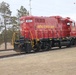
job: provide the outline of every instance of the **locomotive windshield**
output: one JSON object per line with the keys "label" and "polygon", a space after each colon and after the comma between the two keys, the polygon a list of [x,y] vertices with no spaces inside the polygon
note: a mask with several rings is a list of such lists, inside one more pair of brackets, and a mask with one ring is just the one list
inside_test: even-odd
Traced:
{"label": "locomotive windshield", "polygon": [[70,26],[72,24],[69,22],[67,22],[67,25]]}

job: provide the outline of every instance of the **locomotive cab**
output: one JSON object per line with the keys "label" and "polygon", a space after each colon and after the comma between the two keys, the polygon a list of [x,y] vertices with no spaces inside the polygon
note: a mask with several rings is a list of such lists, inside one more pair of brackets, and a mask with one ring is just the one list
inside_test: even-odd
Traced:
{"label": "locomotive cab", "polygon": [[[20,28],[21,35],[25,37],[26,39],[30,39],[29,33],[30,35],[30,31],[32,28],[33,26],[32,27],[33,23],[33,19],[29,17],[23,17],[20,19],[21,23],[20,26],[21,30]],[[30,29],[30,28],[31,28],[31,29]]]}

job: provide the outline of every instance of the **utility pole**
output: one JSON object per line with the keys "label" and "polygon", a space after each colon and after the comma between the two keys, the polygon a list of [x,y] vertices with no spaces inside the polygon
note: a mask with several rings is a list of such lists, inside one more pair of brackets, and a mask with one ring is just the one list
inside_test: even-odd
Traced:
{"label": "utility pole", "polygon": [[32,10],[31,5],[31,0],[29,0],[29,13],[30,11],[29,15],[32,15],[31,8]]}

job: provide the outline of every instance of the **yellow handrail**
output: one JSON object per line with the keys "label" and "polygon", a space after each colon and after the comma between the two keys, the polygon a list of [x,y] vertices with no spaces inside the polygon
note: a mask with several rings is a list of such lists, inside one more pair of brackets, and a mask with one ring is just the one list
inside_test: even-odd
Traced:
{"label": "yellow handrail", "polygon": [[17,38],[16,37],[18,33],[19,32],[14,32],[12,38],[12,44],[14,47],[14,43]]}

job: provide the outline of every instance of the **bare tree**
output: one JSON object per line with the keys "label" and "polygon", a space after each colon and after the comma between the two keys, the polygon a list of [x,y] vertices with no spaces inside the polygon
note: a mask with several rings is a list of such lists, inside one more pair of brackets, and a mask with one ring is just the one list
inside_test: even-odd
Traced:
{"label": "bare tree", "polygon": [[4,36],[5,45],[5,49],[7,49],[7,40],[6,42],[7,37],[6,30],[7,30],[6,25],[10,23],[7,22],[9,22],[11,14],[11,12],[9,8],[9,4],[3,1],[4,2],[0,3],[0,11],[2,18],[3,16],[4,22],[4,27],[5,31]]}

